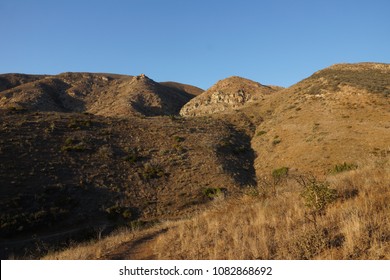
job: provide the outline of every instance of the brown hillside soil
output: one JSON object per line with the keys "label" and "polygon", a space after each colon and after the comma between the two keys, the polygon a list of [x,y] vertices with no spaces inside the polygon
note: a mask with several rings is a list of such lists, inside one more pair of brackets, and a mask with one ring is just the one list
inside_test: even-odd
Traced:
{"label": "brown hillside soil", "polygon": [[108,228],[126,224],[133,225],[147,224],[157,220],[187,215],[212,199],[212,195],[206,192],[221,190],[228,194],[239,192],[241,188],[255,182],[255,172],[253,168],[254,156],[250,147],[250,138],[221,121],[209,119],[187,120],[175,117],[131,118],[122,119],[108,118],[86,114],[64,113],[37,113],[13,109],[0,112],[2,122],[0,126],[0,185],[1,233],[2,255],[13,250],[11,246],[6,245],[19,240],[29,240],[33,235],[37,237],[64,231],[68,228],[81,227],[93,232],[104,225]]}

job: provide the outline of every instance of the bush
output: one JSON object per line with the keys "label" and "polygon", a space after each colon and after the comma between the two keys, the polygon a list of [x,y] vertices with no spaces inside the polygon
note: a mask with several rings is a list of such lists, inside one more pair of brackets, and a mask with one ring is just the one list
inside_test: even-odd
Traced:
{"label": "bush", "polygon": [[352,163],[348,163],[344,162],[343,164],[339,164],[334,166],[330,171],[330,173],[335,174],[343,172],[357,169],[358,167],[357,165]]}
{"label": "bush", "polygon": [[312,179],[304,183],[304,188],[300,196],[304,199],[305,206],[311,209],[311,213],[316,215],[319,214],[324,214],[327,206],[331,203],[336,200],[337,196],[337,192],[335,189],[331,189],[327,183],[323,182],[319,182],[314,179]]}
{"label": "bush", "polygon": [[280,180],[286,177],[287,177],[289,169],[288,167],[280,167],[282,168],[274,169],[272,172],[272,176],[274,179],[275,180]]}
{"label": "bush", "polygon": [[140,158],[138,149],[134,148],[129,148],[125,150],[127,154],[123,159],[128,162],[133,163],[137,162]]}
{"label": "bush", "polygon": [[258,132],[257,132],[256,136],[260,136],[266,134],[267,132],[263,130],[262,130]]}
{"label": "bush", "polygon": [[178,136],[174,136],[174,140],[178,143],[180,143],[184,141],[186,139],[184,137]]}
{"label": "bush", "polygon": [[207,188],[203,190],[203,194],[207,197],[211,199],[213,199],[224,195],[224,193],[223,189],[219,188]]}
{"label": "bush", "polygon": [[141,174],[144,179],[154,179],[159,178],[165,175],[164,171],[163,170],[160,166],[148,163],[144,165],[143,169],[142,174]]}
{"label": "bush", "polygon": [[262,191],[262,195],[266,197],[270,195],[276,196],[277,194],[277,186],[281,185],[281,183],[285,183],[288,177],[288,173],[289,169],[288,167],[279,167],[281,168],[274,169],[269,177],[267,174],[266,176],[262,176],[261,175],[262,179],[258,181],[258,185],[261,191]]}
{"label": "bush", "polygon": [[83,142],[77,141],[71,138],[67,138],[64,143],[64,144],[61,148],[62,151],[65,152],[69,152],[73,151],[80,152],[85,151],[87,148],[85,144]]}
{"label": "bush", "polygon": [[131,220],[135,218],[134,215],[133,211],[130,208],[116,204],[117,205],[114,205],[105,209],[109,219],[114,220],[123,219],[127,220]]}

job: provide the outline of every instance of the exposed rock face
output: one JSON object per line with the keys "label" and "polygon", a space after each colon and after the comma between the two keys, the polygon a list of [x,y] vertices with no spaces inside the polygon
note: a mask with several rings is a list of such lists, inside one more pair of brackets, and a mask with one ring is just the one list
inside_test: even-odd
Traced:
{"label": "exposed rock face", "polygon": [[219,81],[209,89],[192,100],[182,107],[180,114],[183,116],[199,116],[211,114],[239,108],[248,103],[259,100],[278,89],[277,87],[265,86],[251,80],[235,76]]}

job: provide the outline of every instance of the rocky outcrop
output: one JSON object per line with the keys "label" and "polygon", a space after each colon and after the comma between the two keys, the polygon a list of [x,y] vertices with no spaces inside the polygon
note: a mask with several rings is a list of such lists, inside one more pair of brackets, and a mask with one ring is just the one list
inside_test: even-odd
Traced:
{"label": "rocky outcrop", "polygon": [[181,116],[199,116],[217,113],[239,108],[248,103],[260,100],[265,96],[279,89],[277,87],[267,86],[261,84],[241,77],[234,76],[223,80],[218,81],[218,82],[206,91],[193,99],[183,106],[180,112]]}

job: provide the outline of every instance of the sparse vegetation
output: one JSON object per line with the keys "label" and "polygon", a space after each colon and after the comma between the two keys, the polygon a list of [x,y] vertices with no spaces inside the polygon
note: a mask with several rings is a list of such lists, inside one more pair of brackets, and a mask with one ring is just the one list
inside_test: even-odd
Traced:
{"label": "sparse vegetation", "polygon": [[224,196],[224,192],[223,189],[219,188],[205,188],[203,191],[204,196],[206,196],[208,198],[213,199]]}
{"label": "sparse vegetation", "polygon": [[[281,191],[278,196],[258,201],[256,197],[247,196],[237,199],[229,200],[222,206],[215,207],[191,219],[178,222],[165,234],[158,239],[155,249],[159,254],[159,259],[362,259],[388,259],[390,255],[389,241],[384,241],[384,236],[390,236],[390,223],[387,217],[389,209],[385,199],[390,198],[390,190],[382,183],[388,180],[389,172],[379,172],[374,169],[368,168],[333,182],[332,189],[325,183],[309,180],[302,199],[302,186],[292,181],[281,187]],[[352,199],[342,201],[338,201],[335,195],[335,190],[342,189],[348,181],[359,187],[359,194]],[[307,208],[306,204],[310,205],[310,209],[327,210],[316,216],[316,224],[307,218]],[[322,199],[316,200],[314,193]],[[372,178],[372,180],[362,180],[362,178]],[[228,211],[231,215],[224,215]]]}
{"label": "sparse vegetation", "polygon": [[64,143],[64,144],[61,148],[62,151],[67,152],[75,151],[76,152],[82,152],[86,150],[87,148],[85,143],[81,141],[76,140],[72,138],[67,138]]}
{"label": "sparse vegetation", "polygon": [[174,141],[178,143],[180,143],[184,141],[186,139],[183,137],[179,136],[175,135],[177,136],[174,136]]}
{"label": "sparse vegetation", "polygon": [[318,220],[319,216],[324,215],[329,204],[335,201],[338,196],[336,189],[331,189],[326,182],[320,182],[315,178],[311,177],[307,178],[303,177],[299,177],[298,180],[299,183],[303,188],[301,195],[304,201],[304,205],[309,209],[305,214],[306,219],[311,222],[314,226],[317,231],[318,228]]}
{"label": "sparse vegetation", "polygon": [[128,148],[125,149],[126,155],[124,158],[125,161],[132,163],[134,163],[140,160],[140,156],[139,151],[137,148],[126,147]]}
{"label": "sparse vegetation", "polygon": [[349,163],[343,162],[345,163],[335,165],[330,171],[330,173],[335,174],[347,171],[354,170],[358,168],[358,165],[357,165],[353,163]]}
{"label": "sparse vegetation", "polygon": [[257,132],[256,135],[257,136],[261,136],[267,133],[266,131],[262,130],[261,130]]}
{"label": "sparse vegetation", "polygon": [[308,94],[318,94],[326,90],[333,92],[337,92],[343,86],[347,85],[357,87],[378,94],[382,94],[388,97],[389,91],[389,84],[388,73],[377,68],[378,69],[373,68],[365,71],[357,71],[353,69],[342,69],[338,67],[334,67],[332,68],[328,68],[320,71],[311,76],[309,79],[315,79],[319,78],[326,79],[326,84],[322,83],[318,83],[306,89]]}
{"label": "sparse vegetation", "polygon": [[147,180],[152,179],[156,179],[164,176],[165,174],[161,166],[157,165],[158,164],[147,163],[143,165],[142,175],[143,178]]}
{"label": "sparse vegetation", "polygon": [[[390,181],[388,136],[388,99],[389,80],[383,80],[390,70],[389,65],[364,64],[334,66],[278,93],[275,87],[265,87],[245,79],[233,76],[182,109],[182,116],[206,115],[202,117],[182,117],[178,115],[183,106],[193,95],[174,83],[157,83],[143,75],[134,77],[100,74],[74,73],[28,79],[24,82],[17,77],[0,93],[0,157],[0,183],[4,195],[0,203],[0,235],[6,245],[0,248],[0,258],[38,258],[51,251],[46,258],[95,259],[137,258],[182,259],[390,259],[389,187],[386,183]],[[204,109],[202,100],[217,102]],[[107,234],[123,225],[123,230]],[[25,238],[36,233],[33,241]]]}
{"label": "sparse vegetation", "polygon": [[275,181],[281,181],[282,179],[287,177],[289,169],[288,167],[280,167],[282,168],[274,169],[272,172],[272,177],[273,177]]}
{"label": "sparse vegetation", "polygon": [[105,210],[107,213],[109,218],[115,220],[121,219],[130,220],[135,218],[135,215],[133,210],[129,207],[123,206],[117,204],[115,205],[114,205],[105,209]]}

